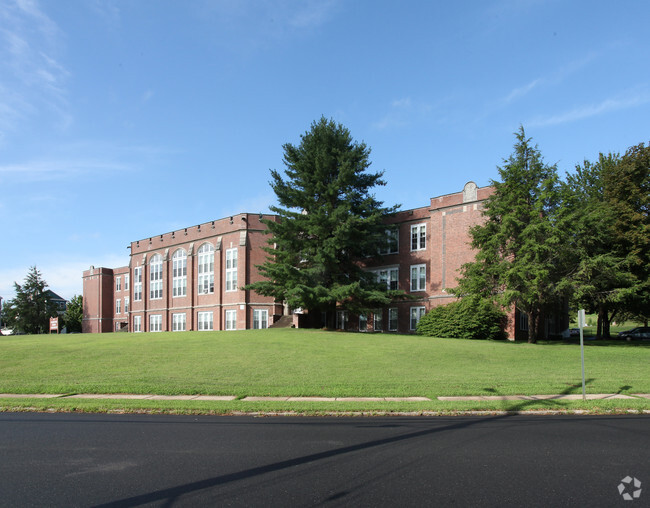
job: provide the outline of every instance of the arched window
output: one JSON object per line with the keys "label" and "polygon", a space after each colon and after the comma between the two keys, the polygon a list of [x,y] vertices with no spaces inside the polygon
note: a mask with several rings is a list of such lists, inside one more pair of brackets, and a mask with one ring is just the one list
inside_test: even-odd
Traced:
{"label": "arched window", "polygon": [[198,290],[199,294],[210,294],[214,292],[214,247],[208,243],[204,243],[198,251]]}
{"label": "arched window", "polygon": [[187,276],[187,257],[186,252],[182,249],[177,249],[172,256],[173,274],[173,297],[182,296],[186,296]]}
{"label": "arched window", "polygon": [[162,257],[160,254],[156,254],[151,257],[150,266],[150,299],[161,299],[163,292],[162,267]]}

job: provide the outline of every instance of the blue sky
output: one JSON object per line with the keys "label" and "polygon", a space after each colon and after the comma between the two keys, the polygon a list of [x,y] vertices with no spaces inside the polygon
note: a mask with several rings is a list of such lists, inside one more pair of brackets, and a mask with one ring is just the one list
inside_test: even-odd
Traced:
{"label": "blue sky", "polygon": [[511,153],[515,132],[522,124],[549,163],[557,163],[561,174],[601,152],[623,152],[631,145],[650,141],[650,34],[648,1],[486,1],[276,0],[103,1],[99,0],[0,0],[0,296],[12,298],[14,281],[21,282],[32,264],[37,266],[52,289],[67,298],[82,291],[81,272],[90,265],[116,267],[128,263],[128,242],[237,213],[266,211],[275,198],[269,186],[269,169],[282,170],[282,144],[293,143],[322,115],[345,125],[355,139],[371,146],[372,170],[384,170],[387,186],[376,191],[385,204],[401,203],[403,210],[427,205],[433,196],[459,191],[471,179],[482,187],[498,176],[496,167]]}

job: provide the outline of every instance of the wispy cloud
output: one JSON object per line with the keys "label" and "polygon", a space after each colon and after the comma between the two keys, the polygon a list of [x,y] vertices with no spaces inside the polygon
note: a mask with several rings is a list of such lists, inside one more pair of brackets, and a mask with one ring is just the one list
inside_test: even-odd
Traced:
{"label": "wispy cloud", "polygon": [[55,118],[54,123],[61,128],[65,128],[73,121],[68,112],[67,83],[70,74],[57,58],[62,39],[62,34],[58,27],[40,8],[35,0],[5,0],[0,11],[0,113],[0,140],[9,132],[19,129],[25,121],[45,111]]}
{"label": "wispy cloud", "polygon": [[430,112],[432,108],[430,104],[413,100],[409,97],[404,97],[392,101],[388,112],[379,120],[373,123],[372,127],[379,130],[383,130],[391,128],[401,128],[410,124],[414,119],[418,119]]}
{"label": "wispy cloud", "polygon": [[650,103],[650,92],[647,91],[628,94],[623,94],[617,97],[606,99],[598,103],[578,107],[565,112],[553,115],[536,117],[525,123],[525,125],[535,127],[542,127],[567,123],[626,109],[637,107]]}

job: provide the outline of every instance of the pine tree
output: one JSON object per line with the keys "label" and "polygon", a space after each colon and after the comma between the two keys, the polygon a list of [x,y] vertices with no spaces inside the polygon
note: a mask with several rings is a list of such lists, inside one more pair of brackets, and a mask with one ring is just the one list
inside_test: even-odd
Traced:
{"label": "pine tree", "polygon": [[475,261],[463,266],[458,288],[454,292],[460,295],[471,294],[492,299],[507,307],[515,306],[528,316],[528,342],[535,343],[541,332],[541,317],[546,309],[553,305],[560,295],[561,266],[564,262],[561,230],[555,226],[559,199],[559,182],[556,167],[545,164],[537,145],[533,147],[522,126],[517,133],[514,151],[498,170],[502,181],[491,181],[495,191],[484,203],[485,223],[470,229],[472,247],[478,250]]}
{"label": "pine tree", "polygon": [[25,279],[23,285],[14,282],[16,297],[6,304],[4,311],[7,326],[28,334],[46,333],[49,329],[49,318],[57,316],[57,311],[55,306],[49,299],[45,290],[48,286],[41,274],[34,265],[30,270]]}
{"label": "pine tree", "polygon": [[275,170],[271,171],[271,184],[280,205],[270,207],[279,217],[279,221],[265,221],[271,235],[266,263],[257,267],[267,280],[251,284],[246,288],[285,302],[293,309],[300,308],[315,312],[327,312],[331,327],[337,306],[356,312],[360,312],[388,305],[395,294],[378,284],[374,276],[364,271],[359,262],[376,256],[385,238],[384,216],[395,211],[398,207],[386,207],[371,194],[372,187],[386,185],[382,178],[384,172],[368,173],[370,149],[363,143],[355,143],[346,127],[324,118],[311,124],[311,129],[302,135],[298,147],[288,143],[284,145],[284,175]]}

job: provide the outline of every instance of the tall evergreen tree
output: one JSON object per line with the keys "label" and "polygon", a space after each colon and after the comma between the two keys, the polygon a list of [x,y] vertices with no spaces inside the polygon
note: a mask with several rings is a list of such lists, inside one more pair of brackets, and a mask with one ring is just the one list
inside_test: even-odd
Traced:
{"label": "tall evergreen tree", "polygon": [[528,342],[536,342],[541,332],[540,323],[544,310],[555,304],[559,294],[560,266],[563,262],[561,230],[556,227],[556,215],[559,198],[559,182],[556,167],[545,164],[537,146],[533,146],[522,126],[517,133],[513,152],[498,170],[502,181],[491,181],[495,191],[484,203],[485,223],[474,227],[470,230],[472,248],[478,249],[475,261],[463,266],[458,286],[454,292],[460,295],[473,294],[492,299],[507,307],[515,306],[528,316]]}
{"label": "tall evergreen tree", "polygon": [[58,316],[55,305],[50,301],[46,292],[47,284],[35,266],[30,269],[22,285],[14,283],[16,297],[6,304],[4,309],[6,324],[10,328],[30,334],[46,333],[49,329],[49,318]]}
{"label": "tall evergreen tree", "polygon": [[270,210],[279,215],[280,221],[265,221],[271,235],[266,262],[258,267],[267,280],[251,284],[247,288],[285,302],[293,309],[300,308],[328,313],[328,323],[332,325],[337,304],[356,313],[387,305],[396,294],[379,285],[374,276],[364,271],[358,262],[378,255],[381,244],[386,241],[383,217],[394,212],[398,207],[386,207],[371,194],[372,187],[385,185],[382,172],[368,173],[370,149],[363,143],[356,143],[345,126],[323,118],[313,123],[309,131],[302,135],[298,147],[288,143],[284,145],[284,175],[275,170],[271,171],[271,185],[277,197],[279,206],[272,206]]}

